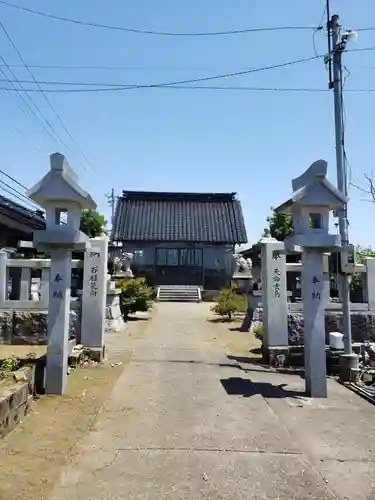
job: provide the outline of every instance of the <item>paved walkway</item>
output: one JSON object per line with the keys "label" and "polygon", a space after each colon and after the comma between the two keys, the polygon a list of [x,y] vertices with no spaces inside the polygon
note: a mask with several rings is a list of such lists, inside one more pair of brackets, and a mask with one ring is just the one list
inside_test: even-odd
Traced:
{"label": "paved walkway", "polygon": [[300,397],[303,381],[299,376],[275,373],[247,363],[238,363],[227,357],[228,352],[211,343],[212,333],[218,326],[207,321],[209,314],[208,304],[159,304],[143,336],[139,338],[125,338],[134,351],[132,361],[125,369],[92,431],[80,445],[77,459],[63,471],[61,481],[51,496],[51,500],[165,500],[252,500],[334,499],[369,500],[375,498],[374,462],[375,440],[375,408],[335,382],[330,380],[330,396],[328,400],[308,400]]}

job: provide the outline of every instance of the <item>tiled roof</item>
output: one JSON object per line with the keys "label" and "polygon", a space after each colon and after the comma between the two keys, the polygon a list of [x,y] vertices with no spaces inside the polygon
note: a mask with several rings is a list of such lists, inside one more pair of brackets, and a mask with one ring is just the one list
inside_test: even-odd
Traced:
{"label": "tiled roof", "polygon": [[191,242],[241,244],[247,242],[245,226],[241,206],[235,193],[214,193],[210,194],[200,193],[168,193],[124,191],[117,204],[112,233],[112,241],[151,241],[170,242],[174,241]]}
{"label": "tiled roof", "polygon": [[0,195],[0,213],[5,215],[16,220],[25,224],[30,228],[30,232],[36,229],[44,229],[46,223],[42,211],[33,211],[21,205],[6,197]]}

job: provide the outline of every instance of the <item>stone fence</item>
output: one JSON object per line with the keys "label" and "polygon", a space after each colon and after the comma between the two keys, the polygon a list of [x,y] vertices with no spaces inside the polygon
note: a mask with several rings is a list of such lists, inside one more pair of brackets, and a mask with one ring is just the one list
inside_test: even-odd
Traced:
{"label": "stone fence", "polygon": [[[48,309],[49,299],[50,271],[51,259],[8,259],[7,252],[0,252],[0,310],[12,310],[16,309],[27,310],[39,310]],[[83,269],[83,260],[72,260],[72,269]],[[37,274],[41,277],[32,278],[33,274]]]}
{"label": "stone fence", "polygon": [[[287,263],[284,244],[278,241],[264,239],[262,243],[261,259],[261,268],[262,288],[261,292],[254,292],[250,298],[250,305],[253,310],[258,309],[254,323],[258,325],[260,312],[266,333],[265,338],[265,348],[278,347],[292,345],[302,345],[304,341],[304,327],[303,302],[295,302],[291,292],[287,292],[287,273],[292,272],[297,278],[302,270],[302,263]],[[366,259],[365,264],[361,265],[356,265],[355,272],[362,274],[365,302],[359,303],[351,303],[352,338],[355,343],[366,339],[375,341],[375,259]],[[325,307],[326,340],[328,344],[328,333],[334,331],[342,331],[342,303],[331,298]],[[324,286],[329,287],[328,258],[324,276]]]}
{"label": "stone fence", "polygon": [[[7,344],[36,344],[40,345],[47,344],[48,330],[47,312],[49,301],[50,275],[51,259],[8,259],[7,252],[0,252],[0,343]],[[70,310],[70,326],[69,337],[80,342],[81,310],[81,299],[72,296]],[[83,260],[72,260],[72,269],[83,269]]]}
{"label": "stone fence", "polygon": [[[9,259],[6,252],[0,250],[0,344],[48,344],[48,309],[50,298],[50,289],[57,277],[50,276],[51,259]],[[88,347],[95,347],[100,344],[105,326],[105,322],[107,287],[106,277],[107,265],[107,249],[108,241],[106,237],[90,239],[90,246],[83,254],[83,260],[72,260],[71,268],[72,272],[79,271],[82,276],[82,280],[75,284],[73,280],[70,292],[70,313],[69,338],[83,344]]]}

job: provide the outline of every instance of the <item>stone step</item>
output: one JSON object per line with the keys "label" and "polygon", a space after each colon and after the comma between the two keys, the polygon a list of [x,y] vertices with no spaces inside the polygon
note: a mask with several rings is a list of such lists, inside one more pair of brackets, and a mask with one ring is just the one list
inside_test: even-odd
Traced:
{"label": "stone step", "polygon": [[179,286],[168,285],[166,286],[160,286],[158,290],[158,297],[159,301],[170,302],[174,301],[187,302],[199,302],[200,300],[199,288],[197,286],[185,285]]}
{"label": "stone step", "polygon": [[159,298],[159,302],[183,302],[196,303],[200,302],[198,298],[196,297],[193,298],[189,297],[162,297],[164,298]]}

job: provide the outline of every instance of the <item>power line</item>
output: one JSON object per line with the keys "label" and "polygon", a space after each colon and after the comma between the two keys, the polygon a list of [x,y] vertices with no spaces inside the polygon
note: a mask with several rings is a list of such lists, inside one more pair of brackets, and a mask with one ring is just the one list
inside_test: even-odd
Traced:
{"label": "power line", "polygon": [[21,201],[21,202],[29,204],[34,210],[40,210],[41,208],[40,206],[35,203],[29,198],[25,195],[7,183],[1,180],[0,181],[0,189],[1,189]]}
{"label": "power line", "polygon": [[[326,93],[330,89],[322,88],[288,87],[258,87],[236,86],[219,86],[197,85],[175,85],[171,86],[160,84],[154,84],[156,85],[144,86],[129,86],[109,87],[97,88],[71,89],[43,89],[43,92],[48,93],[59,93],[63,94],[86,93],[109,92],[122,92],[127,90],[144,89],[155,89],[178,90],[206,90],[239,91],[249,91],[260,92],[264,91],[271,92],[288,92],[311,93]],[[345,89],[345,93],[349,92],[356,93],[370,93],[375,92],[375,88],[355,88],[351,89]],[[0,87],[0,90],[14,91],[19,92],[32,92],[39,93],[40,89],[16,89],[5,87]]]}
{"label": "power line", "polygon": [[[26,110],[27,110],[28,103],[24,100],[23,96],[19,94],[18,90],[16,94],[16,95],[12,92],[7,89],[3,90],[14,100],[18,107],[27,119],[29,115]],[[0,73],[5,77],[5,81],[6,81],[12,85],[14,91],[15,89],[16,91],[16,86],[8,79],[6,74],[5,73],[1,67],[0,69]],[[13,127],[13,128],[21,137],[25,137],[25,136],[17,127]],[[17,97],[21,100],[21,101],[26,107],[26,109],[18,102]],[[39,151],[37,152],[41,153],[40,149],[35,145],[33,146]],[[48,144],[47,138],[46,140],[45,138],[46,144]],[[38,118],[37,115],[36,118]]]}
{"label": "power line", "polygon": [[[34,209],[40,210],[42,207],[29,198],[28,196],[22,193],[17,189],[13,187],[9,184],[2,180],[0,180],[0,184],[1,184],[15,193],[12,193],[5,189],[4,187],[0,186],[0,189],[2,189],[10,194],[11,194],[23,202],[33,206]],[[0,174],[1,174],[10,180],[24,190],[27,191],[28,189],[26,186],[12,176],[5,172],[4,170],[0,169]]]}
{"label": "power line", "polygon": [[[56,137],[52,133],[50,129],[50,125],[47,119],[43,115],[40,109],[30,95],[28,90],[24,88],[19,82],[20,88],[17,88],[12,81],[8,78],[6,74],[2,68],[0,68],[0,71],[6,79],[10,84],[11,88],[4,87],[0,90],[4,90],[8,92],[15,92],[26,108],[41,126],[44,130],[50,137],[53,141],[57,142]],[[18,81],[17,77],[10,67],[8,66],[6,61],[0,53],[0,60],[4,63],[8,70],[16,81]],[[20,106],[21,111],[27,116],[27,112]],[[29,101],[26,100],[24,96],[21,92],[24,92]],[[39,117],[38,112],[41,116],[41,118]]]}
{"label": "power line", "polygon": [[315,56],[318,56],[318,53],[316,47],[316,41],[315,43],[316,34],[320,31],[324,31],[323,22],[327,9],[327,7],[326,0],[325,1],[325,6],[322,15],[318,24],[314,30],[312,38],[313,48]]}
{"label": "power line", "polygon": [[[40,206],[34,205],[33,205],[31,200],[30,200],[25,196],[19,193],[13,188],[6,183],[2,181],[0,181],[0,189],[1,189],[6,192],[10,195],[16,198],[20,201],[25,204],[27,204],[33,208],[33,210],[41,210]],[[6,189],[8,188],[3,186],[7,186],[11,189]]]}
{"label": "power line", "polygon": [[371,31],[375,31],[375,27],[368,27],[364,28],[358,28],[354,30],[358,32],[360,31],[361,32]]}
{"label": "power line", "polygon": [[347,49],[345,51],[346,53],[355,52],[356,52],[374,51],[375,47],[363,47],[365,48],[361,48]]}
{"label": "power line", "polygon": [[312,61],[324,57],[321,55],[309,57],[277,64],[233,72],[203,77],[173,81],[151,84],[145,84],[121,85],[115,88],[120,90],[125,89],[147,88],[160,87],[164,87],[189,84],[229,78],[239,76],[281,68]]}
{"label": "power line", "polygon": [[[173,86],[177,88],[180,85],[185,85],[209,81],[229,78],[286,67],[316,60],[325,56],[317,54],[309,57],[277,64],[221,74],[203,77],[173,81],[151,84],[128,84],[114,83],[92,82],[80,82],[58,81],[36,80],[34,76],[32,81],[28,80],[21,80],[17,79],[17,82],[30,84],[36,84],[40,92],[51,92],[51,89],[41,89],[40,85],[58,85],[91,87],[110,87],[108,88],[98,88],[92,89],[89,91],[125,90],[143,88],[156,88]],[[353,49],[349,51],[374,51],[375,47],[365,47],[367,48]],[[87,91],[83,89],[68,89],[63,92],[70,92]],[[28,89],[32,91],[37,89]]]}
{"label": "power line", "polygon": [[[27,134],[23,133],[18,127],[12,126],[13,131],[17,134],[23,139],[29,140]],[[33,146],[38,153],[42,154],[42,152],[38,146],[36,144],[32,143]],[[11,94],[12,98],[14,97],[14,94]],[[22,111],[24,111],[23,109]],[[27,114],[26,115],[27,117]]]}
{"label": "power line", "polygon": [[[41,64],[28,64],[28,68],[55,70],[53,69],[74,70],[95,70],[122,71],[126,70],[147,71],[204,71],[218,69],[213,67],[200,67],[188,66],[184,67],[180,66],[172,66],[168,67],[162,66],[159,67],[155,66],[144,66],[100,65],[87,65]],[[24,68],[24,66],[20,64],[8,64],[9,67],[14,68]],[[0,63],[0,67],[4,67],[6,66]]]}
{"label": "power line", "polygon": [[23,189],[27,191],[28,189],[28,188],[13,177],[2,170],[0,168],[0,173],[2,174],[19,186]]}
{"label": "power line", "polygon": [[[13,81],[7,78],[6,81],[12,84],[16,81],[22,88],[17,88],[9,89],[5,87],[0,88],[0,90],[14,90],[18,92],[24,91],[27,92],[60,93],[95,92],[123,91],[125,90],[155,88],[194,89],[219,90],[238,90],[261,91],[296,92],[323,92],[328,89],[310,88],[301,88],[295,87],[289,88],[230,86],[221,87],[219,86],[211,86],[191,85],[193,84],[245,75],[294,65],[315,60],[324,57],[318,54],[310,57],[262,67],[215,75],[191,79],[173,81],[151,84],[125,84],[93,82],[41,81],[36,80],[34,76],[32,81],[28,80],[20,80],[17,78]],[[94,88],[62,89],[54,89],[42,88],[41,85],[85,87],[92,87]],[[375,89],[367,88],[362,88],[358,89],[347,89],[346,92],[373,92]],[[366,47],[347,51],[374,51],[375,47]],[[33,88],[27,89],[23,88],[21,84],[25,83],[38,85],[37,89]]]}
{"label": "power line", "polygon": [[[58,121],[65,131],[66,133],[73,143],[78,149],[80,153],[87,163],[97,172],[82,150],[79,147],[77,143],[69,130],[52,104],[50,100],[41,87],[35,78],[33,73],[28,66],[22,55],[2,22],[0,20],[0,26],[9,41],[26,69],[32,78],[34,82],[38,87],[47,103],[50,108]],[[61,138],[55,130],[57,136],[65,147],[69,150],[69,146]],[[83,170],[86,171],[86,169],[82,166]]]}
{"label": "power line", "polygon": [[[27,108],[42,127],[52,140],[58,144],[59,140],[65,147],[68,147],[65,142],[61,138],[56,130],[49,121],[44,115],[39,107],[29,93],[23,86],[19,81],[16,75],[2,55],[0,53],[0,59],[13,77],[19,84],[21,88],[17,89],[14,84],[7,76],[4,71],[0,67],[0,71],[11,85],[12,89],[2,89],[9,92],[14,90]],[[9,35],[2,24],[1,26],[9,39],[10,39]],[[27,96],[28,102],[20,92],[22,91]],[[12,41],[10,42],[14,45]],[[16,49],[16,50],[18,54],[18,50]],[[30,102],[32,106],[28,103]]]}
{"label": "power line", "polygon": [[[212,86],[188,85],[190,84],[182,85],[154,84],[146,85],[140,85],[116,83],[92,82],[80,82],[58,81],[37,81],[39,85],[62,86],[73,87],[94,87],[94,89],[90,89],[86,91],[111,91],[130,90],[140,88],[183,88],[193,88],[197,89],[201,88],[206,89],[213,88],[226,89],[235,88],[239,89],[244,88],[260,88],[258,87],[234,86]],[[37,82],[30,80],[15,80],[1,79],[0,77],[0,82],[29,84],[33,84]],[[40,89],[38,85],[38,89],[28,89],[28,91],[46,92],[50,89]],[[68,91],[85,91],[85,89],[66,89]],[[311,89],[315,91],[320,89]],[[16,90],[22,90],[21,88]]]}
{"label": "power line", "polygon": [[163,36],[179,36],[183,37],[235,35],[258,32],[298,30],[314,30],[316,27],[306,26],[282,26],[276,27],[254,28],[238,29],[223,31],[201,32],[168,32],[149,30],[138,29],[99,23],[84,21],[77,19],[68,17],[60,16],[18,5],[2,0],[0,0],[0,3],[9,7],[47,18],[69,23],[79,25],[103,29],[110,30],[141,34]]}
{"label": "power line", "polygon": [[12,196],[20,201],[25,204],[29,203],[29,207],[32,207],[33,210],[40,210],[39,206],[38,208],[31,205],[31,203],[25,200],[16,194],[1,185],[1,181],[0,183],[0,190],[1,190]]}

